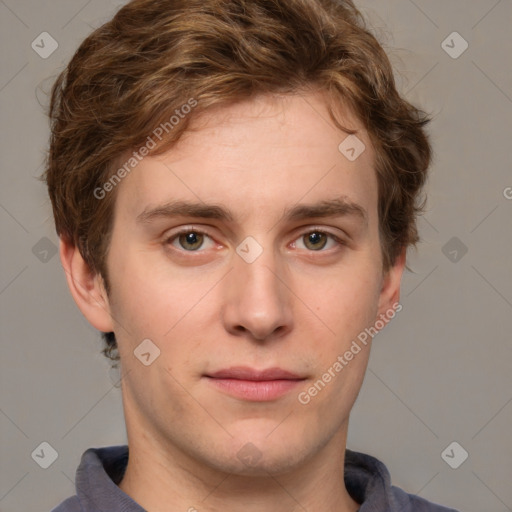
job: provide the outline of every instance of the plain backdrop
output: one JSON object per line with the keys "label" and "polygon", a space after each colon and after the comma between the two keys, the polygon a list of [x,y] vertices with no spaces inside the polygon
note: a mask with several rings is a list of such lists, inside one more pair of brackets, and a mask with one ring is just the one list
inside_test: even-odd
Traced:
{"label": "plain backdrop", "polygon": [[[402,280],[402,312],[375,338],[368,373],[351,418],[348,447],[374,455],[388,465],[394,484],[424,497],[467,512],[502,512],[512,510],[512,332],[512,199],[511,136],[512,104],[511,42],[512,2],[508,0],[397,0],[379,1],[364,0],[357,2],[392,58],[401,92],[432,114],[431,133],[435,156],[428,188],[427,214],[418,221],[422,243],[408,255],[410,268]],[[49,510],[74,492],[74,475],[82,453],[88,448],[126,443],[120,391],[115,385],[117,377],[101,354],[101,341],[97,332],[85,321],[72,301],[56,251],[58,242],[44,185],[37,178],[41,174],[49,132],[45,111],[50,84],[86,35],[109,18],[121,2],[93,0],[1,0],[0,5],[1,33],[1,59],[0,100],[2,111],[0,213],[2,247],[0,279],[2,318],[1,392],[0,507],[1,512],[39,512]],[[33,456],[44,442],[49,443],[59,456],[48,469],[41,468]],[[447,464],[445,449],[455,442],[446,452],[458,463],[466,451],[468,458],[455,470]],[[31,46],[44,38],[47,55]]]}

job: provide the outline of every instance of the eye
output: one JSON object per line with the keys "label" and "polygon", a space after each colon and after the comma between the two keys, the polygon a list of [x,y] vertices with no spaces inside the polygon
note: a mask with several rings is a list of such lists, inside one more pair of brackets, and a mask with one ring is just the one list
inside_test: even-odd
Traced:
{"label": "eye", "polygon": [[314,251],[321,251],[324,249],[329,249],[338,245],[342,245],[342,242],[332,234],[317,230],[315,230],[303,235],[296,240],[294,244],[296,248]]}
{"label": "eye", "polygon": [[207,234],[194,230],[188,230],[175,234],[166,241],[178,249],[192,252],[201,249],[205,249],[212,246],[213,242]]}

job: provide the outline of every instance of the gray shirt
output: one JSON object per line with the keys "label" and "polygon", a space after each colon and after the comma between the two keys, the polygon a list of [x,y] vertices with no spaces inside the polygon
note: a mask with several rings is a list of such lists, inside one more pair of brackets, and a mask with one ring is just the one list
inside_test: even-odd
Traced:
{"label": "gray shirt", "polygon": [[[120,489],[118,485],[122,479],[128,460],[128,446],[114,446],[110,447],[88,449],[83,455],[76,473],[76,495],[67,499],[51,512],[145,512],[145,510]],[[344,473],[344,479],[347,490],[354,500],[362,504],[358,512],[457,512],[453,510],[431,503],[420,497],[406,493],[400,489],[391,485],[389,472],[382,462],[368,455],[346,449]]]}

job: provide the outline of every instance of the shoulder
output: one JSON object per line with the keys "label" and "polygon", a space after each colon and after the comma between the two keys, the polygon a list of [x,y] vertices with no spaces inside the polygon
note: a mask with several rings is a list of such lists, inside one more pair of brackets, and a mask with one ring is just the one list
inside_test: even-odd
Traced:
{"label": "shoulder", "polygon": [[391,478],[389,472],[384,464],[376,458],[366,454],[352,451],[347,449],[345,456],[345,484],[348,491],[355,500],[362,504],[360,512],[434,512],[457,512],[457,511],[428,501],[416,495],[410,494],[391,484]]}
{"label": "shoulder", "polygon": [[82,508],[76,495],[67,499],[51,511],[52,512],[83,512]]}
{"label": "shoulder", "polygon": [[397,487],[393,486],[391,488],[391,494],[393,497],[395,508],[392,509],[419,512],[457,512],[455,509],[449,508],[443,506],[429,501],[416,495],[409,494]]}

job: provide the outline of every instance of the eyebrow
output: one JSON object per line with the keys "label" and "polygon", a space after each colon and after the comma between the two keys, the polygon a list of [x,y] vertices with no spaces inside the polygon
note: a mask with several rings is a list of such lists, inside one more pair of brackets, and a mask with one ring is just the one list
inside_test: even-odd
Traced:
{"label": "eyebrow", "polygon": [[283,218],[290,221],[304,220],[310,218],[320,218],[340,216],[356,217],[366,225],[368,224],[368,215],[366,210],[360,205],[342,196],[338,198],[329,200],[324,200],[310,205],[306,204],[300,204],[285,210]]}
{"label": "eyebrow", "polygon": [[[137,223],[147,223],[160,218],[178,217],[178,216],[220,220],[227,221],[233,221],[234,215],[227,209],[221,206],[203,203],[195,203],[184,201],[172,201],[152,208],[146,209],[136,217]],[[367,226],[368,220],[368,215],[365,209],[360,205],[344,197],[341,197],[329,200],[325,200],[312,204],[299,204],[289,208],[285,209],[284,213],[280,220],[297,221],[313,218],[320,218],[340,216],[350,216],[358,218]]]}
{"label": "eyebrow", "polygon": [[181,216],[186,217],[194,217],[230,221],[234,220],[232,214],[226,209],[220,206],[214,205],[209,205],[205,203],[194,203],[183,201],[172,201],[152,208],[146,209],[136,217],[137,223],[148,223],[156,219]]}

